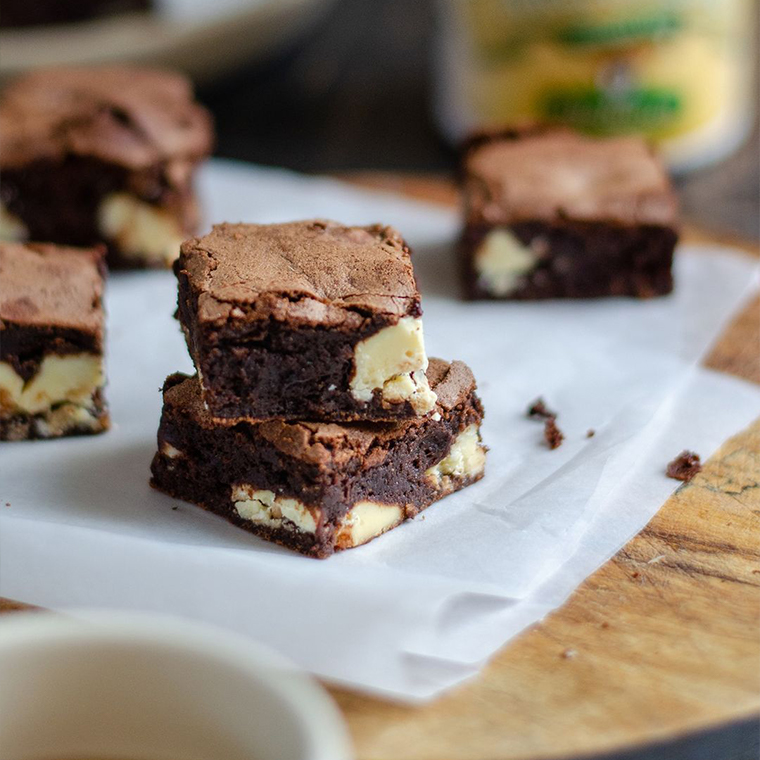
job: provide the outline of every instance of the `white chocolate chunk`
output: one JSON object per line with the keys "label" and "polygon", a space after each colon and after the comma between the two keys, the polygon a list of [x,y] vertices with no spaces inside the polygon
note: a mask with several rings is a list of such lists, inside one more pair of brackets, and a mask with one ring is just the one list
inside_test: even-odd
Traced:
{"label": "white chocolate chunk", "polygon": [[[242,518],[268,527],[281,528],[286,520],[300,532],[315,534],[320,510],[308,507],[296,499],[278,496],[268,490],[258,490],[250,484],[240,484],[232,488],[232,499],[236,510]],[[404,511],[400,506],[369,501],[360,501],[341,519],[336,527],[336,545],[340,548],[350,548],[364,543],[399,524],[404,519]]]}
{"label": "white chocolate chunk", "polygon": [[117,243],[123,255],[128,258],[148,263],[168,266],[178,257],[181,243],[185,236],[176,218],[165,209],[145,202],[127,193],[113,193],[106,196],[101,203],[98,212],[99,229],[105,238]]}
{"label": "white chocolate chunk", "polygon": [[161,454],[166,457],[170,459],[175,459],[179,458],[183,456],[183,452],[178,449],[167,442],[163,442],[161,446]]}
{"label": "white chocolate chunk", "polygon": [[477,425],[473,424],[463,430],[456,436],[446,457],[426,471],[426,475],[436,488],[447,487],[451,477],[459,479],[476,477],[481,474],[485,465],[485,450],[480,441],[479,431]]}
{"label": "white chocolate chunk", "polygon": [[101,431],[104,427],[104,422],[89,409],[75,404],[64,404],[64,405],[48,412],[42,416],[35,418],[34,423],[37,433],[41,438],[59,437],[74,429],[80,430]]}
{"label": "white chocolate chunk", "polygon": [[429,387],[425,371],[429,362],[425,353],[421,318],[402,317],[397,324],[384,328],[356,345],[354,355],[354,375],[350,384],[351,393],[358,401],[369,402],[375,390],[380,389],[384,400],[390,403],[408,401],[420,416],[434,409],[436,397]]}
{"label": "white chocolate chunk", "polygon": [[2,203],[0,206],[0,240],[8,242],[16,242],[28,239],[28,230],[25,224],[15,215],[9,212]]}
{"label": "white chocolate chunk", "polygon": [[404,511],[399,505],[386,504],[369,501],[361,501],[356,503],[340,522],[336,535],[336,544],[342,548],[354,547],[362,544],[398,525],[404,518]]}
{"label": "white chocolate chunk", "polygon": [[533,269],[538,261],[536,254],[528,247],[524,245],[507,229],[496,229],[489,232],[475,254],[474,265],[479,284],[489,293],[496,296],[506,296],[515,290],[521,276]]}
{"label": "white chocolate chunk", "polygon": [[418,415],[424,415],[433,409],[437,400],[436,394],[430,389],[427,377],[423,370],[399,375],[384,384],[382,394],[383,400],[392,403],[408,401]]}
{"label": "white chocolate chunk", "polygon": [[296,499],[278,496],[269,490],[257,490],[249,484],[241,484],[233,487],[232,498],[236,510],[242,518],[272,527],[281,527],[284,520],[289,520],[300,532],[316,533],[316,518],[308,508]]}
{"label": "white chocolate chunk", "polygon": [[104,385],[104,375],[102,357],[87,353],[60,356],[52,354],[43,359],[36,374],[26,384],[9,363],[0,362],[0,411],[7,412],[20,411],[31,414],[39,414],[58,404],[67,403],[87,409],[92,409],[94,393]]}

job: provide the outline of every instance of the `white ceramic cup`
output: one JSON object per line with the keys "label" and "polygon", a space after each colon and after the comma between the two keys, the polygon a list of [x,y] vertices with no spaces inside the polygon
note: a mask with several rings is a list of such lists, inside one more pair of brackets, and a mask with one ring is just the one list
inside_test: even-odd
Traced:
{"label": "white ceramic cup", "polygon": [[209,626],[156,616],[112,613],[89,614],[85,620],[40,612],[9,615],[0,620],[0,755],[3,760],[267,760],[348,760],[352,754],[343,721],[328,695],[306,675],[279,656],[239,636]]}

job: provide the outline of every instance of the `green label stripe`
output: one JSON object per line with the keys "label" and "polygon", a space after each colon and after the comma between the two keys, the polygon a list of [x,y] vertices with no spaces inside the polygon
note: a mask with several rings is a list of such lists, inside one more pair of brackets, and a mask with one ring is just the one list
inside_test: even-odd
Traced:
{"label": "green label stripe", "polygon": [[558,41],[566,45],[581,46],[587,46],[631,41],[637,39],[650,39],[656,37],[669,36],[679,31],[683,26],[683,19],[679,14],[665,11],[654,15],[630,19],[625,19],[601,25],[572,25],[559,30],[556,35]]}
{"label": "green label stripe", "polygon": [[667,38],[684,29],[686,25],[683,17],[679,13],[665,11],[652,15],[619,20],[605,24],[579,24],[558,26],[553,24],[544,27],[525,24],[519,31],[506,33],[501,36],[490,39],[481,39],[475,49],[479,58],[485,62],[506,62],[518,58],[526,52],[531,44],[541,39],[549,40],[566,47],[586,47],[634,44],[639,41],[648,41]]}
{"label": "green label stripe", "polygon": [[545,93],[539,102],[539,111],[545,119],[566,123],[588,132],[606,133],[622,130],[648,130],[668,123],[683,110],[682,98],[677,92],[661,89],[636,89],[614,94],[595,89],[558,90]]}

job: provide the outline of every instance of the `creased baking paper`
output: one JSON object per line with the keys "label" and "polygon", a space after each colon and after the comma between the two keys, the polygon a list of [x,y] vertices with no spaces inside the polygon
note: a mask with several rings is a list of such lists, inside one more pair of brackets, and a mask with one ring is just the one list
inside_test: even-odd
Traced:
{"label": "creased baking paper", "polygon": [[[456,212],[323,180],[217,161],[206,168],[201,183],[209,220],[275,221],[322,216],[350,223],[384,222],[396,225],[411,243],[422,292],[428,355],[467,361],[473,369],[486,410],[483,436],[490,449],[484,481],[431,507],[423,515],[363,547],[318,562],[261,541],[210,514],[152,491],[148,479],[161,403],[159,390],[167,373],[192,370],[174,313],[177,286],[170,272],[115,274],[108,285],[108,386],[114,429],[105,436],[0,445],[0,594],[57,609],[85,607],[155,610],[211,621],[269,644],[315,674],[362,689],[411,701],[425,700],[473,675],[499,646],[561,604],[578,584],[647,523],[677,484],[663,476],[666,463],[686,447],[706,456],[760,413],[760,389],[697,367],[699,361],[738,306],[754,291],[755,261],[727,249],[684,247],[677,254],[675,295],[650,301],[616,299],[593,302],[467,303],[458,300],[453,246],[458,224]],[[526,406],[540,394],[557,411],[566,442],[552,452],[542,442],[542,425],[525,417]]]}

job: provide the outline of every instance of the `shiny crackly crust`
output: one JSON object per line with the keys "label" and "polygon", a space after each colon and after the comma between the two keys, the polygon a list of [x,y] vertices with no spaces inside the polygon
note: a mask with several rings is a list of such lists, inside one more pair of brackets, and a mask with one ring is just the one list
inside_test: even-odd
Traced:
{"label": "shiny crackly crust", "polygon": [[463,143],[459,174],[463,194],[465,222],[469,225],[492,225],[541,220],[547,222],[569,220],[590,222],[597,221],[630,225],[646,224],[673,227],[678,226],[678,206],[677,197],[661,160],[643,139],[631,136],[598,138],[589,137],[562,126],[532,124],[476,133]]}
{"label": "shiny crackly crust", "polygon": [[[0,140],[3,146],[0,165],[4,169],[23,166],[42,159],[60,161],[67,156],[88,157],[136,171],[167,162],[194,162],[209,153],[212,145],[211,119],[207,111],[194,101],[191,84],[183,75],[171,71],[125,66],[102,66],[98,67],[61,67],[37,70],[15,80],[4,90],[0,104]],[[178,163],[174,171],[182,170]]]}
{"label": "shiny crackly crust", "polygon": [[410,249],[399,233],[391,227],[376,225],[361,227],[347,226],[328,220],[307,220],[280,224],[216,224],[208,235],[184,242],[175,270],[179,278],[180,296],[192,306],[183,322],[190,330],[197,323],[224,331],[244,322],[271,319],[306,326],[357,329],[370,317],[380,315],[392,319],[407,315],[420,316],[420,298],[412,266]]}

